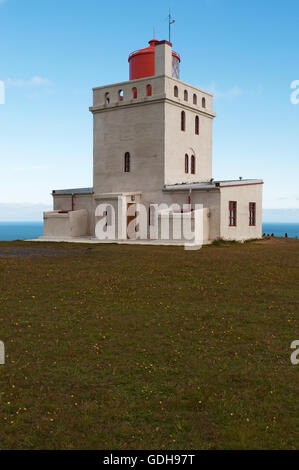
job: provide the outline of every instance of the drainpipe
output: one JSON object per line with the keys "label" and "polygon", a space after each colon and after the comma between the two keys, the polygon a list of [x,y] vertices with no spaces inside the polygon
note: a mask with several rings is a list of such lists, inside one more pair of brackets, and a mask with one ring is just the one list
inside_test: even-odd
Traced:
{"label": "drainpipe", "polygon": [[70,210],[74,211],[74,194],[71,195],[72,199],[71,201],[72,203],[72,209]]}

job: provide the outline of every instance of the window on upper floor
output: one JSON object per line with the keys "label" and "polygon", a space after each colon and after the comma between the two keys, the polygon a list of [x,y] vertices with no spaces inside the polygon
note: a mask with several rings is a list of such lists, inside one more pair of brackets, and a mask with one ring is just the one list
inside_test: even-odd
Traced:
{"label": "window on upper floor", "polygon": [[174,86],[174,97],[178,97],[178,87],[176,86]]}
{"label": "window on upper floor", "polygon": [[123,101],[124,95],[124,93],[122,89],[120,89],[118,93],[119,99],[119,101]]}
{"label": "window on upper floor", "polygon": [[147,96],[152,96],[152,85],[148,84],[146,88]]}
{"label": "window on upper floor", "polygon": [[229,201],[229,226],[236,226],[237,224],[237,202],[235,201]]}
{"label": "window on upper floor", "polygon": [[188,101],[188,91],[186,90],[184,90],[184,100],[187,101]]}
{"label": "window on upper floor", "polygon": [[195,134],[198,135],[199,135],[199,116],[196,116],[195,119]]}
{"label": "window on upper floor", "polygon": [[197,95],[195,94],[193,94],[193,104],[197,105]]}
{"label": "window on upper floor", "polygon": [[130,153],[128,152],[126,152],[124,158],[124,172],[130,172]]}
{"label": "window on upper floor", "polygon": [[191,174],[195,174],[196,169],[195,166],[195,157],[193,154],[191,157]]}
{"label": "window on upper floor", "polygon": [[136,87],[135,87],[132,88],[132,93],[133,99],[137,99],[137,94],[138,96],[137,89]]}
{"label": "window on upper floor", "polygon": [[255,226],[256,224],[256,203],[254,202],[250,202],[249,205],[249,225],[251,226]]}
{"label": "window on upper floor", "polygon": [[109,104],[110,102],[110,97],[109,92],[106,92],[105,95],[105,104]]}
{"label": "window on upper floor", "polygon": [[184,131],[185,131],[185,126],[186,128],[185,123],[186,125],[185,121],[186,121],[185,113],[183,110],[181,113],[181,130]]}
{"label": "window on upper floor", "polygon": [[202,99],[202,107],[205,108],[206,108],[206,100],[204,96]]}
{"label": "window on upper floor", "polygon": [[188,154],[185,154],[185,173],[187,174],[189,171],[189,158]]}

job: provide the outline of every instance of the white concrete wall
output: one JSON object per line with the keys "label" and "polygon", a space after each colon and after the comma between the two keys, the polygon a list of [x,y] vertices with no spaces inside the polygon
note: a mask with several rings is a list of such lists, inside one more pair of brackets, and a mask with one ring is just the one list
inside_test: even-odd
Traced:
{"label": "white concrete wall", "polygon": [[[261,238],[262,234],[262,198],[263,184],[254,184],[252,185],[248,185],[229,187],[221,187],[221,194],[220,204],[221,212],[221,219],[220,238],[227,240],[243,240]],[[229,201],[237,201],[237,226],[233,227],[229,226]],[[249,202],[256,202],[256,226],[249,226]]]}
{"label": "white concrete wall", "polygon": [[[212,175],[212,121],[215,115],[212,109],[212,95],[168,76],[164,75],[110,85],[94,89],[94,101],[91,110],[94,115],[94,185],[95,193],[141,190],[145,193],[160,191],[164,184],[188,182],[209,181]],[[129,152],[131,156],[131,173],[124,173],[124,152]],[[181,110],[186,112],[186,131],[181,131]],[[196,171],[194,175],[191,174],[191,154],[196,156]],[[189,173],[185,174],[184,160],[186,152],[189,156]],[[148,84],[152,84],[152,97],[146,97],[146,88]],[[195,134],[195,116],[199,117],[199,135]],[[133,99],[132,87],[136,87],[138,92],[137,99]],[[165,44],[157,47],[168,50],[171,57],[171,48]],[[178,97],[174,97],[174,86],[178,86]],[[206,108],[202,107],[202,97],[206,99]],[[188,93],[188,100],[183,99],[185,89]],[[119,90],[123,90],[124,94],[121,100],[119,96]],[[110,103],[105,104],[105,98],[108,94]],[[196,105],[193,102],[193,94],[197,99]]]}
{"label": "white concrete wall", "polygon": [[[94,194],[112,192],[143,191],[151,191],[161,189],[163,185],[164,161],[164,102],[148,102],[120,108],[116,107],[94,114]],[[127,151],[131,154],[131,170],[128,174],[124,172],[124,156]]]}
{"label": "white concrete wall", "polygon": [[68,213],[60,213],[57,211],[44,212],[43,219],[44,217],[44,236],[49,237],[70,237],[70,222]]}
{"label": "white concrete wall", "polygon": [[[209,240],[217,240],[220,236],[220,191],[216,190],[204,191],[191,191],[191,204],[201,204],[205,208],[209,208],[209,213],[207,217],[209,218]],[[169,205],[173,203],[180,204],[180,205],[187,204],[188,202],[189,191],[178,191],[163,191],[163,201]]]}
{"label": "white concrete wall", "polygon": [[[209,181],[212,176],[212,119],[204,114],[200,114],[197,110],[173,102],[165,104],[165,184],[188,183],[205,181]],[[185,111],[186,126],[184,131],[181,130],[181,112]],[[191,174],[191,156],[194,155],[196,163],[195,168],[195,174]],[[199,119],[199,135],[195,135],[195,118],[197,115]],[[189,160],[189,172],[185,174],[185,154],[188,154]]]}
{"label": "white concrete wall", "polygon": [[166,75],[171,77],[172,75],[172,50],[171,43],[170,43],[166,41],[161,41],[161,43],[156,45],[155,48],[155,75]]}
{"label": "white concrete wall", "polygon": [[78,210],[69,212],[69,220],[70,232],[70,236],[73,237],[87,236],[88,234],[88,211],[84,209],[80,209],[82,210]]}
{"label": "white concrete wall", "polygon": [[[216,115],[213,111],[213,95],[209,93],[175,78],[171,77],[166,77],[165,82],[165,93],[168,99],[170,99],[178,104],[191,106],[193,109],[203,113],[208,114],[212,117],[215,117]],[[178,89],[178,97],[174,97],[174,89],[175,85]],[[184,98],[184,91],[186,90],[188,94],[188,101],[186,102]],[[202,98],[205,98],[206,105],[205,109],[202,105]],[[197,104],[193,104],[193,95],[197,96],[196,97]]]}
{"label": "white concrete wall", "polygon": [[[95,204],[93,194],[75,194],[73,197],[73,202],[74,210],[79,210],[83,209],[87,210],[88,214],[88,224],[87,235],[94,235],[94,218]],[[68,211],[72,210],[72,196],[70,195],[53,194],[53,206],[55,211]]]}
{"label": "white concrete wall", "polygon": [[44,212],[44,236],[53,237],[77,237],[84,236],[88,235],[88,214],[87,210],[82,209],[77,211],[71,211],[66,213],[62,213],[58,211]]}
{"label": "white concrete wall", "polygon": [[[112,84],[94,88],[93,91],[93,106],[89,109],[92,111],[95,109],[110,109],[116,106],[121,108],[131,104],[152,101],[158,98],[163,98],[164,92],[164,79],[160,76],[155,77],[149,77]],[[152,97],[147,96],[147,85],[152,85]],[[137,89],[137,99],[134,99],[132,90],[135,86]],[[107,93],[109,94],[109,105],[104,101]],[[123,90],[123,97],[121,100],[118,91]]]}

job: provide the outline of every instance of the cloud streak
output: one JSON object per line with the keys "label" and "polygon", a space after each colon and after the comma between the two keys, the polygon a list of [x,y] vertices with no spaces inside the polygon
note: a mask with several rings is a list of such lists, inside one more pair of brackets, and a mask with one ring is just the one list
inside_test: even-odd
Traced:
{"label": "cloud streak", "polygon": [[26,80],[22,79],[14,79],[8,78],[5,82],[6,86],[11,87],[30,88],[41,87],[39,86],[49,85],[52,83],[49,79],[38,76],[35,76],[30,79]]}
{"label": "cloud streak", "polygon": [[234,100],[240,97],[244,94],[243,90],[239,87],[238,86],[234,86],[224,91],[219,90],[216,86],[214,82],[211,85],[207,87],[208,91],[214,95],[215,99],[217,99]]}

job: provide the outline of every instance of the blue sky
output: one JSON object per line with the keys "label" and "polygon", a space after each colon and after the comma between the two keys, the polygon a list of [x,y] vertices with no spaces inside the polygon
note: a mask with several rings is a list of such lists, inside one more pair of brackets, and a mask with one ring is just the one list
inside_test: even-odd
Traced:
{"label": "blue sky", "polygon": [[21,220],[25,206],[40,208],[51,203],[50,191],[55,188],[92,186],[92,116],[88,111],[92,98],[92,87],[128,80],[128,55],[131,51],[145,47],[153,35],[154,26],[157,39],[167,39],[168,33],[167,15],[169,6],[177,21],[173,27],[173,48],[181,54],[181,80],[215,93],[214,108],[218,116],[214,119],[213,171],[215,179],[243,178],[263,178],[265,182],[264,191],[264,207],[270,209],[299,209],[299,106],[291,103],[291,82],[299,80],[298,59],[298,30],[299,2],[295,0],[245,0],[151,1],[51,0],[0,0],[0,80],[5,82],[5,104],[0,105],[0,208],[20,204],[15,216]]}

